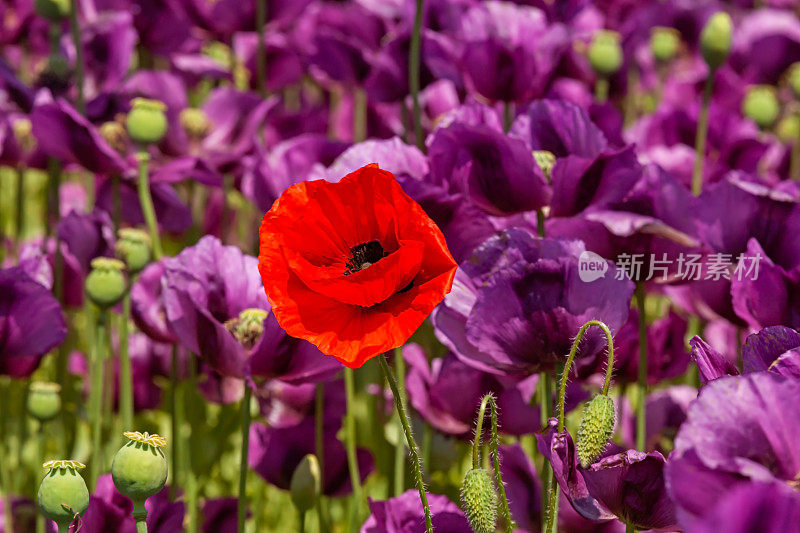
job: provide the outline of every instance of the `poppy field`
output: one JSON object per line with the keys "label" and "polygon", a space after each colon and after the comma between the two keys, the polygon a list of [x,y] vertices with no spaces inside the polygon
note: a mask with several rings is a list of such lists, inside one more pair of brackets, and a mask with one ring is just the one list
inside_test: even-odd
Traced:
{"label": "poppy field", "polygon": [[0,21],[0,533],[627,533],[649,531],[700,533],[792,533],[800,530],[800,4],[799,0],[2,0]]}

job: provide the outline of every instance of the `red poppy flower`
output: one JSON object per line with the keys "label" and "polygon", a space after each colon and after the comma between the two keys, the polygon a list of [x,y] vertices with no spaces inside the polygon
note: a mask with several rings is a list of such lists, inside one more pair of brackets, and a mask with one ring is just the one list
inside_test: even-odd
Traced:
{"label": "red poppy flower", "polygon": [[349,174],[336,183],[319,180],[298,183],[288,188],[265,215],[260,228],[259,271],[275,316],[286,333],[309,341],[350,368],[356,368],[372,357],[404,344],[450,290],[457,265],[448,250],[442,233],[421,207],[404,193],[392,174],[372,163]]}

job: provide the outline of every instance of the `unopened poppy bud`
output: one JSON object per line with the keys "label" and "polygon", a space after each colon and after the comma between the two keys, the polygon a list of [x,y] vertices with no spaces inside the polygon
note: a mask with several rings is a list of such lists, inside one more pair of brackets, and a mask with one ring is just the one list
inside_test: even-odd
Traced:
{"label": "unopened poppy bud", "polygon": [[705,61],[711,69],[715,69],[722,65],[726,60],[731,51],[732,31],[733,30],[731,16],[724,12],[717,12],[712,15],[702,30],[700,38],[700,43],[701,53]]}
{"label": "unopened poppy bud", "polygon": [[84,480],[78,472],[85,466],[77,461],[61,460],[47,461],[43,466],[47,471],[39,487],[37,495],[37,504],[44,517],[57,523],[60,531],[65,531],[77,516],[82,516],[89,507],[89,492]]}
{"label": "unopened poppy bud", "polygon": [[612,436],[616,420],[616,414],[613,399],[605,394],[596,395],[587,405],[579,429],[577,439],[577,451],[582,467],[587,468],[596,460],[608,444]]}
{"label": "unopened poppy bud", "polygon": [[606,77],[616,73],[622,65],[623,57],[623,53],[620,44],[620,36],[617,32],[605,30],[599,30],[594,35],[588,50],[588,58],[592,67],[596,73]]}
{"label": "unopened poppy bud", "polygon": [[671,61],[677,55],[680,45],[680,32],[674,28],[668,27],[656,26],[651,30],[650,41],[650,48],[654,57],[658,62],[665,63]]}
{"label": "unopened poppy bud", "polygon": [[124,154],[128,152],[128,146],[129,138],[123,124],[117,121],[110,121],[102,124],[99,129],[99,133],[108,144],[117,152],[121,154]]}
{"label": "unopened poppy bud", "polygon": [[116,250],[117,254],[127,265],[128,269],[131,274],[140,273],[151,260],[151,246],[149,234],[147,232],[134,228],[121,228],[118,232],[118,239],[116,243]]}
{"label": "unopened poppy bud", "polygon": [[795,62],[788,68],[786,77],[788,84],[794,94],[795,98],[800,98],[800,62]]}
{"label": "unopened poppy bud", "polygon": [[208,116],[204,110],[196,108],[185,108],[180,113],[180,122],[189,137],[193,139],[203,139],[208,133],[211,126]]}
{"label": "unopened poppy bud", "polygon": [[767,85],[756,85],[748,88],[742,103],[742,110],[743,114],[754,121],[759,127],[764,128],[771,126],[778,117],[780,110],[780,105],[778,101],[776,90],[772,87]]}
{"label": "unopened poppy bud", "polygon": [[296,508],[301,512],[307,512],[315,506],[319,498],[321,491],[321,475],[319,465],[316,456],[308,453],[302,460],[293,473],[290,484],[290,493],[292,501]]}
{"label": "unopened poppy bud", "polygon": [[107,308],[121,301],[127,289],[127,281],[124,273],[125,263],[116,259],[104,257],[96,257],[91,262],[91,271],[85,280],[85,289],[88,296],[95,304],[102,308]]}
{"label": "unopened poppy bud", "polygon": [[800,116],[794,115],[789,115],[782,118],[778,123],[776,127],[776,134],[781,141],[785,143],[794,141],[800,137]]}
{"label": "unopened poppy bud", "polygon": [[70,0],[34,0],[34,9],[37,14],[42,17],[52,21],[58,21],[67,17],[70,13]]}
{"label": "unopened poppy bud", "polygon": [[555,155],[552,152],[544,150],[535,150],[533,153],[534,160],[542,171],[548,182],[550,181],[551,173],[556,161]]}
{"label": "unopened poppy bud", "polygon": [[468,471],[463,482],[461,492],[461,498],[464,512],[474,533],[494,533],[497,516],[498,496],[493,482],[487,470],[482,468],[473,468]]}
{"label": "unopened poppy bud", "polygon": [[16,141],[24,152],[31,152],[35,148],[36,140],[32,133],[32,122],[27,118],[23,117],[15,120],[12,125],[13,134]]}
{"label": "unopened poppy bud", "polygon": [[253,348],[260,338],[263,332],[263,323],[267,316],[267,311],[255,308],[250,308],[242,311],[238,317],[229,320],[224,324],[227,330],[247,349]]}
{"label": "unopened poppy bud", "polygon": [[150,144],[159,142],[164,136],[167,130],[166,105],[160,101],[156,100],[141,98],[134,98],[131,103],[132,107],[127,116],[127,130],[131,139],[140,144]]}
{"label": "unopened poppy bud", "polygon": [[112,463],[112,477],[114,485],[119,493],[131,499],[134,503],[133,517],[137,518],[137,513],[145,513],[144,506],[145,500],[161,491],[166,482],[168,470],[167,461],[162,449],[166,444],[166,439],[155,434],[135,432],[125,432],[124,436],[130,440],[117,451]]}
{"label": "unopened poppy bud", "polygon": [[60,387],[58,384],[47,382],[33,382],[30,384],[27,401],[27,409],[29,414],[41,422],[44,422],[55,418],[61,408]]}

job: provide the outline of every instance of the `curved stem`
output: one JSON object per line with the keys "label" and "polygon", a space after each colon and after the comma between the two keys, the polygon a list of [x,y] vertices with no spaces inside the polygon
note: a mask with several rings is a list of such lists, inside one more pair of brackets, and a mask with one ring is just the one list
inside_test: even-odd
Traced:
{"label": "curved stem", "polygon": [[249,435],[250,421],[251,423],[250,408],[252,391],[248,384],[245,382],[244,396],[241,403],[241,423],[240,428],[242,441],[241,444],[238,494],[237,512],[238,524],[238,532],[243,533],[245,530],[246,514],[247,510],[246,501],[246,489],[248,465]]}
{"label": "curved stem", "polygon": [[141,209],[151,238],[154,260],[159,260],[163,255],[156,216],[153,204],[149,185],[148,166],[150,160],[150,156],[145,147],[136,153],[136,158],[138,162],[138,193]]}
{"label": "curved stem", "polygon": [[349,368],[344,368],[344,375],[346,398],[345,431],[345,444],[349,473],[352,487],[353,497],[353,507],[350,514],[350,530],[354,529],[362,508],[362,498],[359,467],[358,464],[356,450],[356,433],[354,413],[355,405],[355,400],[354,371]]}
{"label": "curved stem", "polygon": [[481,443],[483,421],[485,417],[485,411],[488,404],[490,406],[491,422],[491,452],[495,477],[495,482],[500,493],[501,501],[501,511],[506,527],[507,532],[512,531],[515,527],[511,516],[500,468],[499,457],[499,448],[497,422],[497,406],[496,401],[493,395],[490,393],[484,396],[480,405],[476,426],[475,437],[473,445],[473,469],[481,467],[479,450]]}
{"label": "curved stem", "polygon": [[[405,464],[406,448],[405,444],[398,434],[397,442],[395,447],[394,468],[394,495],[399,496],[404,492],[405,484]],[[405,363],[400,348],[394,350],[394,358],[395,370],[398,382],[398,388],[402,395],[405,388]],[[398,420],[398,429],[403,430]]]}
{"label": "curved stem", "polygon": [[648,359],[647,357],[648,347],[645,305],[645,292],[643,282],[637,282],[635,293],[639,318],[638,319],[639,346],[638,375],[637,387],[638,393],[637,403],[636,446],[637,450],[641,451],[645,451],[646,439],[646,403],[647,387]]}
{"label": "curved stem", "polygon": [[75,60],[75,80],[77,91],[77,97],[76,108],[80,114],[85,114],[84,87],[84,73],[83,56],[80,29],[77,11],[77,0],[71,0],[70,19],[70,32],[71,32],[76,55]]}
{"label": "curved stem", "polygon": [[703,181],[703,169],[706,147],[706,142],[708,130],[708,122],[710,103],[713,91],[713,83],[715,71],[712,69],[709,73],[705,84],[702,99],[702,104],[698,121],[695,144],[695,158],[692,177],[692,192],[695,196],[699,196],[702,191]]}
{"label": "curved stem", "polygon": [[410,452],[416,486],[417,486],[424,512],[426,528],[426,533],[432,533],[433,529],[430,509],[428,503],[423,478],[423,467],[415,440],[409,422],[405,408],[403,398],[399,392],[397,382],[386,360],[385,355],[381,354],[379,360],[382,369],[388,381],[394,397],[395,406],[403,428]]}
{"label": "curved stem", "polygon": [[131,301],[130,294],[128,291],[123,298],[123,307],[119,331],[120,343],[120,375],[119,380],[120,402],[120,412],[123,426],[126,432],[133,430],[133,406],[132,375],[131,362],[129,354],[129,324],[131,312]]}
{"label": "curved stem", "polygon": [[413,123],[415,143],[420,150],[425,151],[421,120],[421,110],[419,101],[420,81],[420,62],[421,40],[421,32],[423,12],[423,0],[416,0],[415,5],[415,15],[410,44],[409,69],[409,88],[412,101]]}

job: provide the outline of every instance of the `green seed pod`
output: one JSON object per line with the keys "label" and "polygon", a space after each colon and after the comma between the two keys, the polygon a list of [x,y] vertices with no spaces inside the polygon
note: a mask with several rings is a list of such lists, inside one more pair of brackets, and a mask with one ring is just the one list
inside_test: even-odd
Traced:
{"label": "green seed pod", "polygon": [[128,269],[131,274],[136,274],[142,271],[151,260],[151,253],[150,238],[147,232],[134,228],[121,228],[118,232],[118,239],[116,243],[116,250],[117,254],[127,265]]}
{"label": "green seed pod", "polygon": [[89,492],[84,480],[78,472],[85,466],[77,461],[57,460],[44,463],[43,467],[48,470],[40,484],[37,496],[37,504],[42,513],[46,518],[55,522],[59,525],[59,530],[67,528],[77,516],[82,516],[89,507]]}
{"label": "green seed pod", "polygon": [[800,116],[796,115],[789,115],[782,118],[778,123],[776,127],[776,133],[778,137],[782,142],[787,143],[793,142],[800,137]]}
{"label": "green seed pod", "polygon": [[623,57],[623,53],[620,43],[620,36],[617,32],[606,30],[599,30],[594,35],[588,50],[588,58],[593,69],[600,75],[606,77],[616,73],[622,65]]}
{"label": "green seed pod", "polygon": [[129,139],[125,127],[121,122],[114,120],[102,124],[99,129],[99,133],[108,144],[117,152],[121,154],[127,154]]}
{"label": "green seed pod", "polygon": [[143,506],[145,500],[159,492],[165,486],[168,470],[167,461],[162,449],[166,444],[166,440],[158,435],[138,432],[125,432],[124,434],[129,440],[116,454],[112,463],[112,476],[114,484],[119,493],[129,498],[136,504]]}
{"label": "green seed pod", "polygon": [[725,62],[731,50],[732,34],[733,29],[731,16],[724,12],[715,12],[710,18],[701,32],[700,41],[701,53],[706,63],[712,70],[717,68]]}
{"label": "green seed pod", "polygon": [[542,171],[548,182],[550,181],[551,173],[556,161],[555,155],[551,152],[544,150],[535,150],[533,153],[534,160]]}
{"label": "green seed pod", "polygon": [[780,106],[775,88],[767,85],[755,85],[749,87],[742,103],[742,110],[743,114],[752,120],[761,128],[766,128],[772,125],[776,120],[780,112]]}
{"label": "green seed pod", "polygon": [[794,94],[795,98],[800,98],[800,62],[796,62],[791,65],[787,71],[786,78],[788,84]]}
{"label": "green seed pod", "polygon": [[12,130],[16,141],[24,152],[32,152],[36,145],[36,140],[32,133],[32,122],[27,118],[23,117],[15,120],[12,125]]}
{"label": "green seed pod", "polygon": [[59,21],[70,15],[70,0],[34,0],[34,9],[37,14],[42,17],[52,21]]}
{"label": "green seed pod", "polygon": [[263,323],[268,314],[266,310],[255,308],[250,308],[242,311],[238,317],[229,320],[224,323],[226,328],[245,348],[249,349],[253,348],[263,333]]}
{"label": "green seed pod", "polygon": [[290,493],[292,501],[296,508],[301,512],[307,512],[315,506],[320,496],[321,490],[321,475],[319,465],[316,456],[308,453],[302,460],[293,473],[290,484]]}
{"label": "green seed pod", "polygon": [[211,127],[210,121],[205,111],[197,108],[185,108],[180,113],[180,122],[189,137],[196,140],[203,139],[208,133]]}
{"label": "green seed pod", "polygon": [[494,484],[488,471],[482,468],[473,468],[468,471],[462,484],[461,497],[463,509],[471,527],[475,533],[494,533],[497,517],[498,497]]}
{"label": "green seed pod", "polygon": [[116,259],[104,257],[96,257],[91,262],[92,269],[85,281],[85,289],[88,296],[95,304],[102,308],[108,308],[121,301],[127,289],[127,281],[124,273],[125,265],[122,261]]}
{"label": "green seed pod", "polygon": [[616,420],[614,403],[612,398],[606,395],[601,394],[596,396],[587,404],[579,429],[577,439],[577,452],[582,466],[587,469],[607,446],[612,436]]}
{"label": "green seed pod", "polygon": [[41,422],[52,420],[59,413],[61,408],[60,388],[59,384],[47,382],[31,382],[27,400],[27,409],[29,414]]}
{"label": "green seed pod", "polygon": [[142,98],[134,98],[131,103],[132,107],[126,118],[127,128],[128,133],[131,139],[140,144],[153,144],[159,142],[164,136],[167,130],[167,118],[165,113],[166,105],[160,101]]}
{"label": "green seed pod", "polygon": [[650,48],[653,55],[656,60],[661,63],[665,63],[670,61],[677,55],[680,45],[680,33],[676,28],[657,26],[652,28],[650,38]]}

